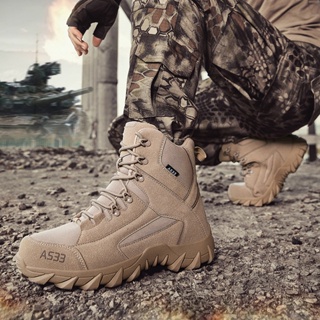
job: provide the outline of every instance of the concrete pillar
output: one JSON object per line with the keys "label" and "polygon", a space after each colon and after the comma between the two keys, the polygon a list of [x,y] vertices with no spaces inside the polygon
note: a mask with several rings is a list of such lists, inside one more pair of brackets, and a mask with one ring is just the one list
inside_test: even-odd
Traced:
{"label": "concrete pillar", "polygon": [[117,73],[118,53],[118,18],[106,38],[101,44],[98,50],[96,65],[97,67],[97,107],[98,140],[97,147],[100,149],[107,149],[112,148],[107,137],[107,131],[111,122],[117,115],[117,89],[118,77]]}
{"label": "concrete pillar", "polygon": [[316,161],[318,158],[317,154],[316,131],[315,123],[312,124],[312,125],[308,127],[308,133],[311,138],[314,138],[309,140],[311,140],[311,142],[309,142],[309,151],[308,149],[309,155],[309,159],[307,159],[311,162]]}
{"label": "concrete pillar", "polygon": [[88,149],[93,150],[97,149],[97,106],[96,99],[97,101],[96,68],[95,62],[97,59],[97,55],[98,53],[96,49],[92,47],[92,36],[94,29],[96,25],[94,24],[85,34],[84,39],[89,45],[89,54],[83,56],[82,65],[82,87],[92,87],[93,91],[90,93],[82,96],[82,107],[87,117],[88,125],[86,134],[86,139],[81,143]]}
{"label": "concrete pillar", "polygon": [[107,149],[112,148],[108,140],[107,133],[108,128],[111,122],[117,115],[117,85],[118,81],[117,74],[118,50],[118,18],[99,48],[95,48],[91,45],[92,41],[92,36],[95,26],[94,24],[86,33],[85,39],[89,44],[89,54],[83,57],[83,87],[89,86],[93,87],[93,92],[85,96],[82,101],[83,109],[87,113],[90,129],[89,135],[91,143],[91,149]]}

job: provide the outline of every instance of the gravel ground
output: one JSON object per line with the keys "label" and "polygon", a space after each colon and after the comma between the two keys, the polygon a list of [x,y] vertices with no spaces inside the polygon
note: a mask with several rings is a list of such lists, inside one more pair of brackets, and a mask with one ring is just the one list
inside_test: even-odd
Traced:
{"label": "gravel ground", "polygon": [[17,272],[13,259],[22,236],[62,224],[81,208],[86,207],[91,199],[98,195],[97,189],[105,186],[114,172],[115,154],[106,152],[94,153],[79,149],[49,149],[0,151],[0,266],[1,270],[0,287],[0,319],[156,319],[201,319],[205,320],[258,319],[320,320],[320,204],[319,193],[320,161],[309,163],[305,161],[296,174],[289,176],[282,192],[271,205],[259,208],[232,205],[226,196],[229,183],[241,180],[239,167],[231,164],[222,164],[216,167],[198,167],[198,174],[207,214],[216,242],[215,259],[211,264],[196,270],[175,273],[159,267],[145,272],[136,280],[113,289],[101,288],[95,291],[62,291],[51,285],[40,286],[29,282]]}

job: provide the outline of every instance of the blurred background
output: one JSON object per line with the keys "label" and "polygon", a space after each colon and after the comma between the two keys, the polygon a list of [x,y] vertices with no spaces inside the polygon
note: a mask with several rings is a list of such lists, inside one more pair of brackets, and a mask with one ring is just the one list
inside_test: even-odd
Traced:
{"label": "blurred background", "polygon": [[[34,100],[49,96],[53,99],[55,95],[71,91],[76,91],[83,88],[83,58],[77,56],[68,37],[66,21],[77,0],[43,0],[39,1],[25,0],[15,0],[1,3],[0,20],[0,77],[2,102],[0,100],[0,148],[20,147],[25,148],[43,146],[61,147],[76,146],[83,144],[90,148],[94,147],[92,130],[95,114],[90,115],[90,106],[85,111],[82,107],[82,98],[92,94],[77,95],[71,101],[74,106],[54,111],[57,103],[53,101],[47,111],[31,108],[19,111],[20,106],[32,99]],[[130,44],[130,21],[120,8],[119,13],[117,32],[118,37],[117,52],[117,65],[115,79],[117,83],[117,96],[111,107],[116,108],[115,115],[121,112],[124,104],[126,77],[128,68]],[[43,95],[33,88],[33,93],[22,92],[31,83],[20,83],[34,72],[34,65],[41,66],[55,62],[59,65],[60,71],[48,77],[45,84],[47,93]],[[90,53],[92,59],[97,57],[92,47]],[[90,42],[89,32],[86,36]],[[9,95],[14,96],[14,102]],[[94,87],[89,83],[88,87]]]}
{"label": "blurred background", "polygon": [[[118,20],[101,47],[97,49],[92,48],[86,58],[78,57],[68,37],[66,21],[77,0],[14,0],[1,3],[0,20],[0,148],[70,147],[84,146],[89,149],[111,148],[107,138],[107,130],[112,119],[122,112],[124,104],[127,72],[129,66],[130,36],[130,22],[123,9],[119,10]],[[308,136],[308,141],[315,144],[319,138],[310,135],[309,128],[305,127],[298,131],[299,135]],[[49,75],[43,79],[39,86],[34,83],[41,72],[49,69]],[[312,132],[320,133],[320,120],[318,119]],[[86,35],[86,40],[90,42],[91,29]],[[130,7],[130,0],[123,0],[122,5],[126,2]]]}

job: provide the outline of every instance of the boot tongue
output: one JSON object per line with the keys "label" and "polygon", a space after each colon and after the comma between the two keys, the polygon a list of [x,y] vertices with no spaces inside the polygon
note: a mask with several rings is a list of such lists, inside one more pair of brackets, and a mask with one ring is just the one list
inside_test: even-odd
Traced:
{"label": "boot tongue", "polygon": [[[124,129],[123,139],[121,143],[122,146],[129,146],[133,145],[137,143],[137,139],[136,134],[139,130],[147,128],[154,128],[156,127],[147,123],[137,122],[128,122]],[[109,183],[106,189],[107,190],[115,194],[121,194],[124,190],[123,184],[120,181],[114,180]],[[110,207],[113,201],[105,196],[100,196],[96,201],[106,207]],[[122,151],[120,155],[123,159],[123,162],[134,160],[132,155],[126,151]],[[90,215],[94,216],[96,214],[100,212],[100,210],[94,206],[92,206],[87,210]],[[124,167],[120,167],[119,172],[121,174],[128,174],[128,169]],[[125,184],[128,182],[124,182]]]}
{"label": "boot tongue", "polygon": [[143,122],[127,122],[124,129],[123,139],[121,143],[121,145],[125,146],[129,146],[134,144],[136,142],[136,138],[135,133],[142,129],[148,129],[146,128],[152,129],[150,128],[156,129],[156,127],[150,124]]}

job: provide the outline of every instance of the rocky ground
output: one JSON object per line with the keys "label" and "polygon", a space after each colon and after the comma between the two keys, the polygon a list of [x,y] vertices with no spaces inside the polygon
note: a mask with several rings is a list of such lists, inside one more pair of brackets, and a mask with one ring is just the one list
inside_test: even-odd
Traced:
{"label": "rocky ground", "polygon": [[174,273],[160,267],[144,273],[136,280],[113,289],[101,288],[95,291],[62,291],[51,285],[40,286],[30,283],[17,272],[13,259],[22,237],[30,233],[59,225],[67,221],[75,212],[88,205],[90,199],[96,197],[98,188],[105,186],[113,173],[116,156],[111,153],[92,153],[80,148],[75,150],[57,149],[44,149],[25,151],[0,151],[0,271],[0,319],[156,319],[199,319],[204,320],[263,319],[320,320],[320,211],[319,162],[309,163],[305,161],[296,174],[290,175],[282,192],[272,204],[258,208],[232,205],[227,199],[227,188],[230,183],[241,179],[239,166],[223,164],[216,167],[198,167],[198,174],[207,214],[216,242],[214,262],[197,270]]}

